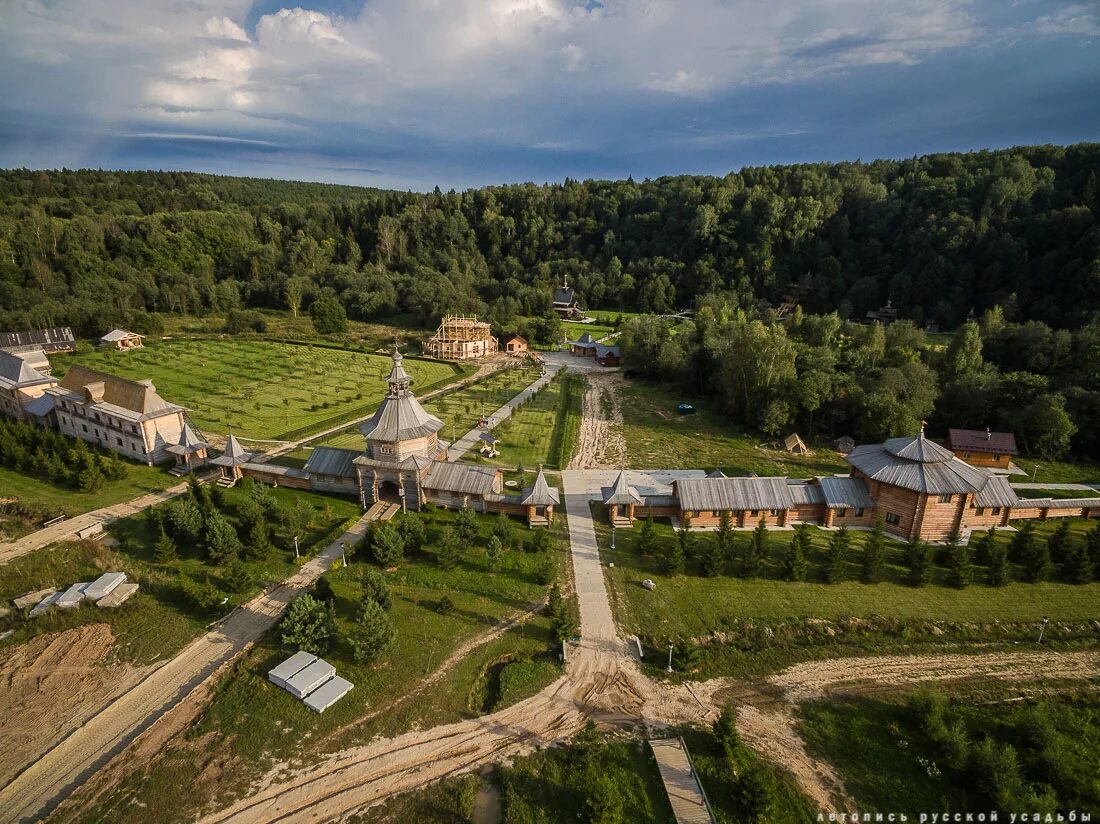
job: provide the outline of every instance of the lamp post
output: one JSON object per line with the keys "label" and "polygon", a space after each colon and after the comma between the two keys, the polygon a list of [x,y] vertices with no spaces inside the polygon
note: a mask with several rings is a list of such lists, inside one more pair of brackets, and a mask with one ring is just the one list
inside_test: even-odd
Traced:
{"label": "lamp post", "polygon": [[294,541],[295,557],[300,559],[299,548],[299,536],[295,535],[293,539]]}
{"label": "lamp post", "polygon": [[1036,644],[1041,644],[1043,637],[1045,629],[1049,621],[1049,616],[1043,616],[1039,636]]}
{"label": "lamp post", "polygon": [[399,495],[401,503],[401,508],[403,514],[407,512],[406,505],[406,492],[403,486],[399,490]]}
{"label": "lamp post", "polygon": [[347,566],[346,555],[345,550],[346,552],[347,542],[342,540],[341,545],[341,556],[342,566],[345,567]]}
{"label": "lamp post", "polygon": [[616,548],[616,530],[614,522],[612,520],[611,527],[611,538],[610,547],[613,552]]}
{"label": "lamp post", "polygon": [[667,673],[671,674],[673,672],[672,663],[672,656],[674,645],[671,639],[668,644],[669,656],[667,669]]}
{"label": "lamp post", "polygon": [[1035,464],[1033,468],[1032,482],[1034,482],[1035,481],[1037,476],[1037,472],[1040,467],[1038,464]]}

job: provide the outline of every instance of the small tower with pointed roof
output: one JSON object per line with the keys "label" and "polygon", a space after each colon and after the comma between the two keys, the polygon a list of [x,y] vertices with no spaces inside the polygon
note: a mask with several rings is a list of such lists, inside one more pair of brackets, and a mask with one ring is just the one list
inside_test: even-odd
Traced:
{"label": "small tower with pointed roof", "polygon": [[621,470],[612,486],[602,488],[602,501],[607,506],[610,522],[616,527],[627,528],[632,526],[635,516],[635,507],[643,505],[645,501],[635,488],[628,483],[625,470]]}
{"label": "small tower with pointed roof", "polygon": [[445,447],[439,442],[437,434],[443,426],[442,421],[425,410],[410,389],[413,379],[404,367],[402,355],[395,343],[392,359],[393,363],[386,380],[388,392],[372,418],[358,427],[367,441],[366,456],[372,460],[399,464],[411,457],[437,461],[445,456]]}
{"label": "small tower with pointed roof", "polygon": [[527,517],[529,526],[542,526],[549,525],[552,520],[554,506],[560,503],[558,490],[550,487],[546,479],[542,466],[540,464],[533,486],[523,489],[520,503],[527,508]]}

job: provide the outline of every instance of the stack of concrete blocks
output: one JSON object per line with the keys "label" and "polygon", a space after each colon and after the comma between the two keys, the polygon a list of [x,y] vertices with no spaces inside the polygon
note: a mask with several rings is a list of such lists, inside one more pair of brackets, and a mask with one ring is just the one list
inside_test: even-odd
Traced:
{"label": "stack of concrete blocks", "polygon": [[26,595],[13,602],[20,608],[34,604],[29,617],[36,617],[55,606],[61,609],[74,609],[86,600],[96,604],[101,607],[117,607],[135,593],[139,588],[139,584],[127,582],[125,573],[113,572],[104,574],[92,582],[83,582],[74,584],[65,590],[44,590]]}
{"label": "stack of concrete blocks", "polygon": [[285,689],[296,697],[302,699],[306,706],[318,713],[323,712],[353,688],[353,684],[345,679],[337,676],[335,668],[327,662],[310,653],[301,651],[269,671],[268,677],[271,682]]}

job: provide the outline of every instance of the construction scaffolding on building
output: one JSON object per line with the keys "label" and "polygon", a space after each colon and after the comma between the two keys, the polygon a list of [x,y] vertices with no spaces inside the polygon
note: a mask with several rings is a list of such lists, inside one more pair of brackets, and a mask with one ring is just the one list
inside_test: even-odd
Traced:
{"label": "construction scaffolding on building", "polygon": [[479,321],[476,316],[464,316],[450,315],[444,317],[434,336],[427,342],[426,351],[429,356],[441,359],[454,360],[467,360],[483,358],[496,353],[498,349],[498,342],[492,334],[490,323]]}

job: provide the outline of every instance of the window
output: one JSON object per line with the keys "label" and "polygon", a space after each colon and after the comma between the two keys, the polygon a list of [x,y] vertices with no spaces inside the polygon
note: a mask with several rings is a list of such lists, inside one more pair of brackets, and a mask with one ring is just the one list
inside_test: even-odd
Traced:
{"label": "window", "polygon": [[713,517],[718,518],[722,517],[721,516],[721,511],[717,510],[716,510],[711,513]]}
{"label": "window", "polygon": [[772,509],[771,512],[772,516],[777,517],[779,517],[781,511],[778,509]]}
{"label": "window", "polygon": [[754,509],[750,511],[750,517],[754,517],[758,516],[759,512],[759,511]]}
{"label": "window", "polygon": [[898,525],[900,522],[900,518],[897,514],[893,513],[887,513],[885,516],[885,522],[892,525]]}
{"label": "window", "polygon": [[950,503],[952,500],[952,494],[946,494],[944,495],[940,495],[938,499],[939,503]]}
{"label": "window", "polygon": [[992,514],[995,515],[1000,515],[1001,513],[1001,506],[997,506],[992,508]]}
{"label": "window", "polygon": [[88,432],[88,428],[86,424],[81,424],[82,428],[82,430],[86,433]]}
{"label": "window", "polygon": [[386,446],[380,445],[378,449],[380,454],[393,454],[393,448],[390,446]]}
{"label": "window", "polygon": [[976,513],[979,517],[980,516],[984,515],[984,507],[977,507],[976,509]]}
{"label": "window", "polygon": [[137,425],[132,425],[131,428],[132,428],[132,432],[136,434],[138,433],[138,429]]}
{"label": "window", "polygon": [[117,443],[120,447],[123,446],[123,442],[121,438],[116,436],[116,439]]}
{"label": "window", "polygon": [[856,517],[862,517],[864,514],[864,508],[856,508],[854,513]]}
{"label": "window", "polygon": [[836,517],[842,518],[847,516],[847,508],[838,508],[836,511]]}

